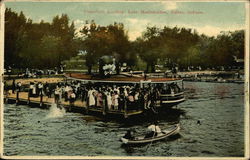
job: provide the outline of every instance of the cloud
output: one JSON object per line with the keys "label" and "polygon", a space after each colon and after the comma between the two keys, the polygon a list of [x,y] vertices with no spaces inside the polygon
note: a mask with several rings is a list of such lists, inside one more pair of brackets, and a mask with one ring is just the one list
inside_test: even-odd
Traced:
{"label": "cloud", "polygon": [[215,36],[219,34],[223,29],[222,28],[208,25],[206,25],[202,27],[191,27],[196,29],[198,33],[203,34],[210,36]]}
{"label": "cloud", "polygon": [[51,17],[47,16],[43,16],[41,17],[36,21],[39,23],[43,20],[45,22],[52,22],[53,19]]}
{"label": "cloud", "polygon": [[133,41],[137,39],[136,38],[140,37],[142,34],[142,32],[138,31],[130,31],[129,33],[128,31],[129,40]]}
{"label": "cloud", "polygon": [[[208,36],[216,36],[222,32],[223,31],[233,31],[243,29],[245,29],[244,25],[237,24],[224,27],[222,26],[215,26],[208,24],[204,24],[203,26],[196,24],[175,23],[167,24],[164,22],[154,22],[148,19],[131,18],[127,18],[124,20],[124,24],[126,28],[128,31],[129,40],[133,41],[137,38],[141,36],[143,31],[145,31],[147,26],[155,26],[161,28],[162,28],[165,26],[172,28],[176,26],[179,28],[185,27],[183,28],[189,28],[198,32],[198,34],[204,34]],[[76,30],[76,35],[80,37],[83,35],[80,32],[81,29],[86,25],[85,22],[85,21],[77,19],[77,20],[74,21],[77,29]]]}
{"label": "cloud", "polygon": [[74,20],[74,24],[77,26],[81,25],[85,23],[85,21],[77,19],[78,20]]}
{"label": "cloud", "polygon": [[146,26],[150,25],[150,21],[146,19],[140,19],[132,18],[128,18],[126,19],[125,19],[128,29],[128,35],[130,40],[132,41],[136,39],[137,37],[141,36],[142,32],[146,29]]}
{"label": "cloud", "polygon": [[[83,33],[82,35],[81,30],[85,27],[90,28],[90,24],[85,24],[85,22],[80,20],[78,21],[77,22],[78,25],[77,26],[75,21],[74,21],[76,28],[75,33],[77,37],[83,37]],[[81,23],[82,22],[84,23]]]}
{"label": "cloud", "polygon": [[198,34],[204,34],[208,36],[215,36],[215,37],[224,31],[233,31],[238,30],[245,29],[245,27],[241,25],[231,25],[226,27],[214,26],[210,25],[198,26],[190,24],[171,24],[167,25],[163,23],[155,23],[155,22],[151,24],[149,20],[128,19],[126,20],[130,22],[129,25],[129,33],[128,31],[129,39],[132,41],[141,36],[142,32],[145,31],[147,26],[152,26],[154,25],[160,28],[162,28],[165,26],[171,27],[172,28],[176,26],[180,28],[184,27],[185,28],[189,28],[198,32]]}
{"label": "cloud", "polygon": [[161,3],[166,10],[173,10],[177,9],[178,5],[177,7],[177,2],[163,1]]}
{"label": "cloud", "polygon": [[74,24],[76,28],[75,33],[77,37],[82,37],[83,35],[80,31],[82,30],[84,26],[90,27],[88,26],[90,25],[86,25],[85,22],[85,21],[79,19],[75,19],[77,20],[74,20]]}
{"label": "cloud", "polygon": [[[145,31],[147,26],[150,26],[150,20],[144,19],[128,18],[126,18],[124,23],[126,28],[128,31],[129,40],[131,40],[132,41],[141,36],[142,32]],[[80,32],[83,27],[85,26],[89,27],[90,24],[86,25],[85,22],[85,21],[77,19],[73,21],[76,27],[76,32],[75,30],[76,36],[80,37],[83,35]]]}
{"label": "cloud", "polygon": [[209,36],[216,36],[222,32],[223,31],[232,31],[244,29],[244,27],[242,26],[230,26],[223,28],[225,27],[221,28],[223,27],[218,27],[207,25],[206,26],[200,27],[194,27],[198,32],[199,33],[201,34],[202,33]]}
{"label": "cloud", "polygon": [[168,26],[172,27],[176,26],[178,27],[182,27],[194,29],[200,34],[204,34],[208,36],[216,36],[222,32],[223,31],[233,31],[238,30],[245,29],[244,26],[240,25],[232,25],[225,27],[221,27],[209,25],[199,26],[184,24],[173,24]]}

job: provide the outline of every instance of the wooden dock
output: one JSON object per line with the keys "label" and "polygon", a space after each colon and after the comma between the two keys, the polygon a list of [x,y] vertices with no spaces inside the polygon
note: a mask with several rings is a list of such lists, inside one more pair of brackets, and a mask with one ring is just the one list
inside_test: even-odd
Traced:
{"label": "wooden dock", "polygon": [[28,92],[17,92],[13,94],[9,92],[4,95],[4,99],[5,103],[9,103],[19,105],[28,105],[33,107],[48,108],[52,105],[58,105],[63,106],[67,111],[72,112],[85,113],[89,114],[96,113],[106,116],[110,115],[117,116],[125,118],[127,118],[130,116],[138,115],[144,112],[142,111],[144,110],[126,110],[128,111],[122,110],[108,110],[101,107],[87,107],[87,105],[85,101],[77,100],[73,103],[73,105],[68,101],[65,102],[64,98],[57,104],[55,103],[55,99],[54,98],[50,98],[47,96],[34,97],[30,97],[28,96]]}

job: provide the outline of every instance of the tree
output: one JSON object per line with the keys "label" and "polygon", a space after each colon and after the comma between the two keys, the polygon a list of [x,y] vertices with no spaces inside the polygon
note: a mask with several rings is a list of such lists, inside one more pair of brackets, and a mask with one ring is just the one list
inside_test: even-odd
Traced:
{"label": "tree", "polygon": [[22,46],[22,44],[18,42],[23,40],[22,39],[22,38],[25,31],[26,23],[27,20],[22,11],[20,14],[18,14],[14,12],[9,8],[7,8],[5,12],[5,42],[4,40],[5,46],[4,50],[5,54],[5,66],[19,65],[18,54]]}
{"label": "tree", "polygon": [[107,53],[107,48],[106,33],[106,28],[104,27],[97,26],[94,21],[91,21],[90,26],[87,21],[81,32],[83,34],[82,47],[83,47],[82,49],[87,51],[86,58],[86,65],[88,68],[88,73],[91,74],[92,66],[97,63],[99,58],[101,57],[103,53]]}
{"label": "tree", "polygon": [[74,23],[69,24],[69,19],[67,15],[68,14],[62,14],[61,17],[57,16],[54,17],[52,21],[51,28],[51,35],[52,35],[60,39],[60,44],[58,48],[58,60],[59,58],[57,65],[59,66],[61,61],[68,59],[73,56],[76,56],[77,54],[78,49],[75,38],[74,40],[75,34],[75,30]]}
{"label": "tree", "polygon": [[[155,72],[155,66],[158,60],[161,59],[167,59],[169,60],[167,61],[172,63],[169,65],[173,67],[176,64],[183,66],[187,65],[187,59],[190,59],[190,53],[194,54],[195,49],[194,48],[197,44],[199,36],[196,32],[191,30],[192,29],[180,28],[175,27],[173,28],[165,27],[162,29],[155,27],[147,27],[146,31],[141,38],[137,40],[139,44],[139,48],[141,48],[140,52],[140,56],[147,64],[146,72],[147,70],[148,72],[150,67],[151,68],[151,72]],[[198,53],[197,49],[196,48],[196,53]]]}
{"label": "tree", "polygon": [[236,30],[236,31],[231,33],[232,46],[231,50],[232,49],[233,56],[234,54],[236,57],[244,59],[244,52],[245,46],[244,48],[245,42],[244,44],[245,40],[245,35],[244,30]]}
{"label": "tree", "polygon": [[[52,23],[44,22],[43,20],[39,23],[33,23],[31,19],[27,19],[23,13],[18,14],[12,11],[8,8],[6,9],[5,20],[5,67],[14,64],[16,68],[30,67],[35,68],[43,68],[54,67],[59,66],[62,60],[68,59],[78,53],[78,41],[75,37],[75,28],[73,23],[69,24],[69,19],[67,15],[57,16],[54,17]],[[54,57],[54,59],[51,58]]]}
{"label": "tree", "polygon": [[50,24],[48,23],[44,23],[42,20],[39,25],[39,23],[32,23],[31,19],[28,23],[27,23],[25,32],[21,35],[20,34],[21,39],[17,42],[22,46],[19,51],[18,55],[18,59],[20,62],[20,66],[23,67],[28,68],[26,67],[39,68],[43,68],[43,67],[47,68],[50,67],[45,65],[49,64],[44,62],[47,62],[42,60],[42,59],[47,53],[44,52],[42,47],[41,46],[42,42],[42,38],[45,36],[48,36],[50,33]]}
{"label": "tree", "polygon": [[160,33],[160,29],[156,27],[147,27],[147,30],[143,33],[142,37],[137,39],[136,42],[138,49],[139,50],[137,50],[141,59],[145,61],[147,65],[146,70],[146,72],[149,72],[151,68],[151,72],[155,72],[155,66],[158,59],[162,57],[162,53],[160,49],[160,37],[159,39]]}
{"label": "tree", "polygon": [[59,57],[61,56],[59,52],[58,53],[58,49],[60,46],[60,39],[61,38],[49,35],[47,36],[43,36],[43,38],[41,40],[40,49],[41,47],[42,54],[40,54],[39,58],[42,62],[46,62],[46,64],[40,64],[41,67],[46,68],[50,68],[55,67],[55,64],[60,64],[61,62]]}
{"label": "tree", "polygon": [[192,50],[192,49],[189,48],[193,48],[193,52],[194,50],[194,46],[196,46],[199,38],[198,34],[190,29],[174,27],[175,28],[164,27],[161,32],[160,36],[162,44],[162,51],[164,55],[163,56],[168,59],[170,59],[173,64],[178,64],[183,67],[185,67],[188,63],[184,61],[187,61],[187,59],[190,59],[190,54]]}
{"label": "tree", "polygon": [[[121,64],[121,63],[126,62],[129,58],[126,54],[129,50],[129,44],[128,37],[124,29],[124,28],[123,24],[119,23],[114,23],[113,25],[105,26],[97,26],[95,22],[91,20],[91,24],[86,23],[81,32],[83,34],[83,38],[82,42],[83,46],[83,49],[87,51],[86,60],[86,64],[88,68],[88,72],[90,75],[92,66],[98,62],[99,58],[105,55],[110,55],[114,56],[116,60],[116,66],[118,75],[119,73],[119,68]],[[100,71],[101,73],[101,68]]]}
{"label": "tree", "polygon": [[[123,24],[114,22],[115,23],[105,26],[97,25],[93,19],[90,23],[86,21],[85,25],[81,31],[84,36],[80,38],[75,35],[75,28],[74,23],[70,23],[70,20],[67,14],[58,15],[53,18],[52,22],[45,22],[42,20],[38,23],[34,23],[31,19],[27,19],[23,12],[18,13],[14,12],[8,7],[5,13],[5,39],[4,43],[5,59],[4,57],[5,67],[10,66],[17,68],[29,67],[36,68],[50,68],[59,66],[61,62],[76,56],[79,50],[88,52],[84,57],[90,74],[93,66],[98,64],[99,58],[105,55],[115,57],[117,73],[119,75],[120,67],[124,62],[130,67],[135,66],[140,69],[143,67],[148,72],[155,72],[155,64],[166,62],[169,67],[173,67],[176,63],[179,67],[184,68],[190,66],[214,67],[219,66],[230,66],[234,61],[234,57],[240,58],[244,58],[244,34],[244,30],[237,30],[233,32],[222,32],[215,37],[210,37],[203,34],[199,35],[194,29],[175,27],[171,28],[166,26],[162,28],[154,27],[147,27],[141,36],[132,42],[128,40],[128,35]],[[102,68],[100,64],[100,73]]]}
{"label": "tree", "polygon": [[108,38],[110,48],[109,49],[109,50],[116,59],[116,71],[118,75],[120,71],[120,67],[123,62],[127,63],[132,59],[131,56],[132,52],[129,53],[131,54],[128,54],[130,49],[130,42],[129,42],[127,33],[124,28],[124,26],[122,23],[118,23],[114,22],[114,24],[107,27],[107,33],[109,36],[109,40]]}

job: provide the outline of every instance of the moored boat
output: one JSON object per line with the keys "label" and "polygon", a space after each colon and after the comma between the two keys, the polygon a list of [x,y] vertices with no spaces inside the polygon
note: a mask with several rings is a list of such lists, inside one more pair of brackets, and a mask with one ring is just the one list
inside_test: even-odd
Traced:
{"label": "moored boat", "polygon": [[167,129],[162,131],[162,132],[157,134],[157,136],[156,136],[145,138],[145,136],[139,136],[132,139],[127,139],[122,137],[121,140],[123,143],[127,145],[132,144],[141,144],[150,143],[156,141],[158,141],[164,139],[168,137],[176,134],[179,133],[180,128],[180,124],[175,124],[175,125]]}
{"label": "moored boat", "polygon": [[146,79],[142,77],[110,77],[106,78],[92,77],[93,76],[78,73],[74,73],[69,75],[65,75],[66,79],[68,80],[72,80],[79,81],[86,84],[92,83],[93,84],[98,84],[109,85],[124,86],[129,85],[133,86],[137,85],[141,88],[147,88],[149,87],[154,88],[158,88],[159,90],[159,95],[155,98],[153,103],[155,107],[165,107],[169,108],[177,105],[185,101],[183,79],[177,78],[152,77],[149,77]]}

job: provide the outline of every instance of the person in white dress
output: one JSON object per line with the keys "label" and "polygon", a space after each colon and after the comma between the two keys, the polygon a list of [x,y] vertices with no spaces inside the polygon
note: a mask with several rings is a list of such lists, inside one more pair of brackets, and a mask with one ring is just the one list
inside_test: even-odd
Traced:
{"label": "person in white dress", "polygon": [[118,99],[119,97],[117,91],[115,91],[114,99],[115,97],[114,102],[114,106],[115,110],[118,110],[118,104],[119,106]]}
{"label": "person in white dress", "polygon": [[94,90],[95,89],[92,89],[88,91],[89,102],[89,106],[94,106],[95,104]]}
{"label": "person in white dress", "polygon": [[125,97],[128,97],[127,87],[124,88],[124,93]]}
{"label": "person in white dress", "polygon": [[59,92],[60,89],[57,85],[56,88],[54,92],[55,98],[55,103],[59,103],[59,96],[60,92],[59,94],[60,90]]}
{"label": "person in white dress", "polygon": [[37,86],[36,82],[33,84],[33,88],[32,93],[34,95],[36,95],[37,92],[36,87],[37,89],[36,84]]}
{"label": "person in white dress", "polygon": [[107,102],[108,110],[112,110],[111,109],[112,102],[111,95],[108,91],[107,96]]}

